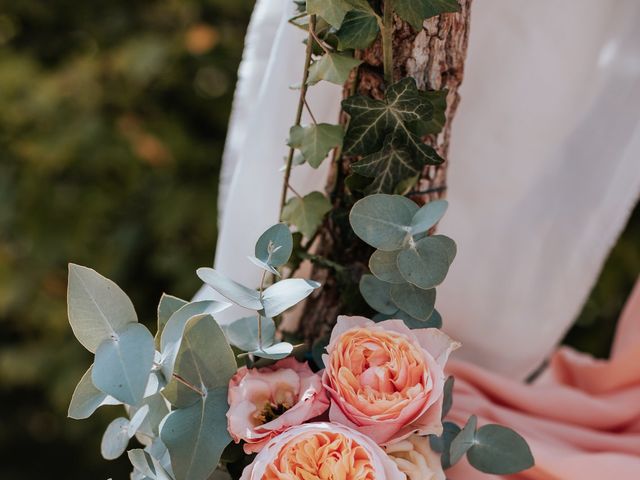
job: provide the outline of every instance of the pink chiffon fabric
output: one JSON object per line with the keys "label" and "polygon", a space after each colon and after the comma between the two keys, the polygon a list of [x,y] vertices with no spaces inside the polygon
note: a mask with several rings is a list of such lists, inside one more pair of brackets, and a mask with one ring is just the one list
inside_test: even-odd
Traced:
{"label": "pink chiffon fabric", "polygon": [[462,425],[471,414],[477,414],[480,423],[498,423],[511,426],[527,439],[536,460],[535,467],[516,475],[498,477],[481,473],[471,468],[464,460],[447,472],[450,480],[486,480],[499,478],[513,480],[600,480],[607,478],[622,480],[640,480],[640,279],[626,305],[620,320],[610,360],[599,360],[565,347],[559,349],[554,355],[547,370],[532,384],[524,384],[503,377],[466,362],[451,360],[447,371],[456,377],[454,406],[448,418]]}

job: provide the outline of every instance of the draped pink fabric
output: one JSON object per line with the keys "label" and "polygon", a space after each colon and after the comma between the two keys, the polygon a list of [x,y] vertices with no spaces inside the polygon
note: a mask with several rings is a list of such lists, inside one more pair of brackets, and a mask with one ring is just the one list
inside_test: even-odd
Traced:
{"label": "draped pink fabric", "polygon": [[449,418],[462,425],[472,413],[478,415],[479,423],[499,423],[512,427],[527,439],[536,460],[536,466],[521,474],[503,477],[482,474],[471,468],[464,459],[447,473],[451,480],[486,480],[500,478],[512,480],[601,480],[607,478],[619,480],[640,480],[640,279],[622,313],[610,360],[599,360],[564,347],[555,353],[548,368],[534,384],[524,384],[510,380],[466,362],[450,361],[449,373],[456,377],[453,409]]}

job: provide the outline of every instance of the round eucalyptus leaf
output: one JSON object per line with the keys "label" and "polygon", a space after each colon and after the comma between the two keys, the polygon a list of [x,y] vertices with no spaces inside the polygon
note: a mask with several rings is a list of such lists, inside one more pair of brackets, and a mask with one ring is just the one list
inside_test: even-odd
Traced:
{"label": "round eucalyptus leaf", "polygon": [[128,405],[138,405],[142,400],[152,367],[155,349],[153,337],[144,325],[137,323],[132,323],[116,333],[114,337],[103,341],[96,352],[94,366],[92,372],[92,381],[97,388]]}
{"label": "round eucalyptus leaf", "polygon": [[391,315],[397,312],[398,308],[391,299],[390,292],[391,284],[382,281],[375,277],[376,276],[366,274],[362,276],[359,285],[360,292],[367,303],[375,310],[383,314]]}
{"label": "round eucalyptus leaf", "polygon": [[524,438],[514,431],[504,426],[491,424],[480,427],[476,433],[474,443],[467,452],[467,459],[473,467],[485,473],[500,475],[507,475],[514,474],[532,467],[535,463],[530,449]]}
{"label": "round eucalyptus leaf", "polygon": [[250,289],[228,278],[212,268],[202,267],[197,270],[197,274],[201,280],[225,297],[238,305],[249,309],[260,310],[262,307],[259,294],[256,290]]}
{"label": "round eucalyptus leaf", "polygon": [[417,211],[411,222],[411,234],[414,235],[425,232],[432,228],[444,215],[448,207],[448,202],[445,200],[435,200],[426,204]]}
{"label": "round eucalyptus leaf", "polygon": [[129,424],[129,420],[123,417],[120,417],[115,419],[108,425],[101,442],[101,453],[103,457],[108,460],[113,460],[121,456],[124,452],[129,442],[128,428]]}
{"label": "round eucalyptus leaf", "polygon": [[411,329],[442,328],[442,319],[438,311],[434,309],[430,317],[426,321],[417,319],[408,314],[400,309],[395,315],[395,319],[396,318],[403,320],[407,326]]}
{"label": "round eucalyptus leaf", "polygon": [[402,196],[397,195],[375,194],[366,197],[356,202],[350,213],[350,222],[355,234],[371,246],[384,251],[394,251],[402,248],[410,230],[411,219],[418,210],[418,206],[410,200]]}
{"label": "round eucalyptus leaf", "polygon": [[447,469],[451,467],[450,458],[450,447],[451,443],[461,430],[459,426],[452,422],[443,422],[443,432],[441,436],[437,437],[434,435],[430,436],[430,444],[433,450],[438,453],[441,453],[441,462],[444,469]]}
{"label": "round eucalyptus leaf", "polygon": [[262,304],[264,308],[265,316],[273,318],[298,303],[312,293],[315,289],[320,287],[319,283],[311,280],[301,279],[288,279],[277,282],[264,291],[262,297]]}
{"label": "round eucalyptus leaf", "polygon": [[283,223],[278,223],[265,231],[259,238],[255,246],[255,257],[266,264],[275,267],[283,265],[288,261],[291,255],[293,247],[292,235],[287,225]]}
{"label": "round eucalyptus leaf", "polygon": [[279,360],[288,357],[293,351],[293,345],[287,342],[281,342],[261,349],[257,349],[251,352],[255,356],[271,360]]}
{"label": "round eucalyptus leaf", "polygon": [[397,259],[397,266],[403,278],[408,282],[422,289],[430,289],[442,283],[446,277],[450,266],[450,252],[446,247],[446,242],[433,237],[427,237],[417,242],[414,246],[399,252]]}
{"label": "round eucalyptus leaf", "polygon": [[[259,323],[257,315],[238,319],[227,325],[223,326],[223,330],[230,344],[246,352],[250,352],[259,348]],[[263,347],[270,346],[274,343],[276,330],[274,321],[270,318],[266,318],[262,317],[260,322],[262,330],[262,343]]]}
{"label": "round eucalyptus leaf", "polygon": [[136,411],[131,418],[128,427],[128,432],[129,439],[133,437],[139,429],[147,417],[150,410],[149,405],[144,405],[136,410]]}
{"label": "round eucalyptus leaf", "polygon": [[380,250],[376,250],[369,259],[369,267],[373,275],[378,279],[391,284],[400,284],[405,283],[405,280],[398,268],[397,261],[400,250],[388,252]]}
{"label": "round eucalyptus leaf", "polygon": [[455,465],[475,443],[475,438],[477,422],[477,417],[473,414],[469,419],[467,423],[457,436],[452,440],[450,447],[450,461],[451,465]]}
{"label": "round eucalyptus leaf", "polygon": [[69,321],[76,338],[86,348],[94,354],[100,344],[128,324],[137,322],[137,316],[131,300],[115,283],[101,275],[92,269],[74,264],[69,264],[69,272],[67,297]]}
{"label": "round eucalyptus leaf", "polygon": [[406,282],[405,284],[391,286],[390,295],[393,302],[398,308],[416,319],[425,321],[429,319],[433,313],[435,304],[436,294],[435,288],[424,290]]}
{"label": "round eucalyptus leaf", "polygon": [[107,405],[117,405],[123,403],[104,393],[94,386],[91,379],[93,367],[92,365],[83,376],[75,388],[68,410],[68,417],[75,419],[85,419],[92,415],[100,406]]}

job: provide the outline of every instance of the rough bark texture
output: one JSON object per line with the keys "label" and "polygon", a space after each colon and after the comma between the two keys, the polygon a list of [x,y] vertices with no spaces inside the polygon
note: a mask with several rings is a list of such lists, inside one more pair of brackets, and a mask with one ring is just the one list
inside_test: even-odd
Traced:
{"label": "rough bark texture", "polygon": [[[344,180],[350,172],[350,166],[358,157],[343,157],[341,164],[335,166],[328,181],[327,191],[334,205],[334,210],[321,229],[317,237],[315,251],[318,257],[347,267],[338,270],[326,266],[327,262],[315,262],[312,277],[323,283],[323,288],[307,302],[298,327],[298,334],[310,342],[326,336],[335,322],[338,314],[362,313],[363,306],[354,304],[359,277],[368,270],[367,263],[372,250],[353,235],[348,224],[347,214],[353,200],[344,184]],[[426,21],[422,30],[418,32],[396,16],[394,38],[394,77],[396,81],[407,76],[415,78],[419,88],[431,90],[448,89],[446,123],[440,135],[424,137],[424,141],[434,147],[443,158],[447,159],[452,123],[460,98],[457,90],[462,82],[469,32],[470,0],[460,0],[461,12],[453,14],[444,14]],[[371,48],[359,53],[364,62],[344,90],[345,97],[354,92],[380,99],[384,91],[381,43],[377,42]],[[426,166],[416,189],[419,193],[411,197],[420,204],[445,196],[446,190],[447,160],[441,166]],[[347,120],[343,114],[341,121],[344,125]]]}

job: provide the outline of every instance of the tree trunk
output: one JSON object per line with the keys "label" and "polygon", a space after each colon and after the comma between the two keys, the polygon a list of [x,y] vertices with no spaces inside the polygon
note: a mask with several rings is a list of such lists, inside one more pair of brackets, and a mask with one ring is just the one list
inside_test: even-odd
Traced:
{"label": "tree trunk", "polygon": [[[323,284],[323,288],[307,301],[298,326],[298,335],[310,342],[326,336],[335,322],[338,314],[352,314],[364,312],[369,308],[354,299],[360,299],[357,290],[360,276],[368,271],[367,263],[372,250],[352,234],[348,221],[348,212],[354,200],[343,182],[350,172],[350,165],[359,158],[343,156],[341,164],[335,164],[328,181],[327,192],[335,207],[318,233],[315,248],[315,259],[312,277]],[[408,76],[413,77],[420,89],[435,90],[447,89],[446,123],[438,136],[427,136],[423,140],[435,148],[442,157],[447,159],[452,123],[459,101],[458,89],[462,81],[468,40],[471,0],[460,0],[461,11],[454,14],[444,14],[425,21],[423,29],[417,32],[396,16],[393,45],[394,57],[394,77],[395,81]],[[382,69],[382,48],[379,40],[370,48],[359,53],[363,62],[344,89],[344,97],[350,96],[354,92],[381,99],[385,88]],[[445,196],[446,190],[447,160],[440,166],[426,166],[411,199],[421,204]],[[348,118],[343,114],[340,122],[345,125]]]}

